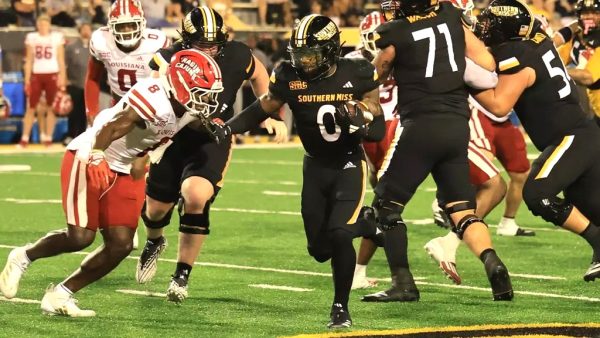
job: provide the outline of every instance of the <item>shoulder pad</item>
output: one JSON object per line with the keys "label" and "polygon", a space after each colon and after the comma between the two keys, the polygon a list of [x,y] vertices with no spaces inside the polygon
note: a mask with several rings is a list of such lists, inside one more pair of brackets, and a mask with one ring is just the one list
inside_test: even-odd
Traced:
{"label": "shoulder pad", "polygon": [[352,67],[355,71],[358,77],[363,79],[367,79],[373,81],[377,81],[378,77],[377,78],[377,73],[375,67],[368,60],[364,59],[354,58],[356,59],[349,59],[347,60],[353,63]]}
{"label": "shoulder pad", "polygon": [[396,21],[392,21],[383,24],[378,27],[375,32],[374,38],[376,46],[381,49],[387,47],[393,43],[393,37],[394,35],[392,31],[392,27],[396,26]]}
{"label": "shoulder pad", "polygon": [[510,41],[492,48],[492,53],[497,63],[497,74],[513,74],[518,72],[528,66],[530,50],[531,47],[526,44],[525,41]]}

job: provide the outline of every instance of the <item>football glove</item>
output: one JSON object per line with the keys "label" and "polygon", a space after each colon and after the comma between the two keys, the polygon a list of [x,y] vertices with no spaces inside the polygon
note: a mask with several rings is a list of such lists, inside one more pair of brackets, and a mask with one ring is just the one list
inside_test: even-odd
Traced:
{"label": "football glove", "polygon": [[367,131],[367,124],[373,120],[373,115],[368,110],[367,105],[360,101],[352,100],[343,103],[336,109],[335,118],[337,124],[343,128],[347,128],[351,134],[358,132],[358,135],[366,135]]}
{"label": "football glove", "polygon": [[214,119],[206,125],[207,129],[208,129],[212,136],[214,141],[218,144],[230,138],[232,134],[231,128],[220,119]]}
{"label": "football glove", "polygon": [[102,150],[97,149],[93,149],[90,153],[88,161],[87,169],[87,173],[90,185],[94,188],[102,191],[108,188],[114,176],[114,174],[110,169],[104,153]]}

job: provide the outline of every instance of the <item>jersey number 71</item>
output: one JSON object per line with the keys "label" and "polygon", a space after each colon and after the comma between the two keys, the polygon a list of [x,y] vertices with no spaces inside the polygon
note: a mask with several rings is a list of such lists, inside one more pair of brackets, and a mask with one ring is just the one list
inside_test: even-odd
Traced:
{"label": "jersey number 71", "polygon": [[[433,76],[433,72],[436,54],[436,35],[432,27],[428,27],[414,32],[412,34],[414,41],[418,41],[428,39],[429,41],[429,46],[426,69],[425,73],[425,77],[428,78]],[[452,39],[447,24],[445,23],[436,26],[438,33],[444,36],[447,46],[449,60],[452,72],[458,71],[458,67],[454,55]]]}

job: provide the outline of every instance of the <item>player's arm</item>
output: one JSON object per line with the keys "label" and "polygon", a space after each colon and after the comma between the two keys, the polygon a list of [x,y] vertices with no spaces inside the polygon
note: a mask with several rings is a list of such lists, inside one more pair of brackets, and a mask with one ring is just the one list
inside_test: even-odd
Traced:
{"label": "player's arm", "polygon": [[577,84],[585,86],[589,86],[593,84],[594,83],[594,79],[591,72],[586,69],[570,68],[568,70],[568,74]]}
{"label": "player's arm", "polygon": [[466,84],[470,87],[476,89],[484,89],[493,88],[497,85],[498,79],[498,75],[494,72],[486,69],[478,65],[468,58],[465,58],[466,62],[466,68],[463,77]]}
{"label": "player's arm", "polygon": [[33,57],[34,53],[33,48],[31,45],[26,45],[26,49],[25,62],[23,71],[24,73],[24,82],[26,94],[29,95],[30,84],[32,72],[33,61]]}
{"label": "player's arm", "polygon": [[496,64],[494,58],[482,41],[477,38],[470,30],[463,26],[463,29],[465,33],[465,56],[472,60],[476,64],[489,71],[494,71],[496,68]]}
{"label": "player's arm", "polygon": [[130,173],[133,179],[136,180],[144,178],[144,177],[146,173],[146,166],[148,163],[149,157],[148,153],[142,157],[138,158],[132,162],[131,167]]}
{"label": "player's arm", "polygon": [[84,98],[88,123],[91,125],[99,111],[100,83],[106,71],[104,64],[93,57],[91,55],[88,60],[88,64],[84,88]]}
{"label": "player's arm", "polygon": [[580,29],[578,22],[579,21],[575,21],[570,24],[560,29],[552,36],[552,40],[555,46],[558,47],[572,40],[573,36],[578,33]]}
{"label": "player's arm", "polygon": [[275,118],[280,108],[285,104],[282,100],[275,96],[269,91],[264,95],[262,96],[253,103],[231,119],[226,122],[233,134],[240,134],[256,127],[265,119],[270,117]]}
{"label": "player's arm", "polygon": [[112,142],[126,135],[139,123],[143,123],[142,119],[139,115],[130,105],[126,105],[126,107],[115,115],[112,119],[102,126],[100,128],[96,135],[95,141],[93,146],[93,150],[103,151],[109,147]]}
{"label": "player's arm", "polygon": [[64,44],[60,44],[57,48],[57,60],[59,67],[58,81],[57,83],[59,88],[61,89],[65,87],[66,85],[67,78],[66,74],[65,57],[65,48]]}
{"label": "player's arm", "polygon": [[380,96],[379,91],[378,87],[364,94],[361,101],[367,106],[368,110],[372,115],[373,117],[372,121],[368,122],[366,129],[365,135],[363,137],[365,140],[375,142],[380,141],[385,135],[385,122],[382,108],[379,102]]}
{"label": "player's arm", "polygon": [[495,88],[486,90],[473,94],[474,98],[487,110],[498,117],[506,116],[512,109],[523,92],[535,82],[536,76],[535,72],[531,67],[526,67],[521,70],[513,74],[500,74],[498,77],[498,83]]}
{"label": "player's arm", "polygon": [[380,83],[381,82],[385,81],[389,76],[392,70],[395,57],[396,53],[394,45],[390,45],[380,50],[375,58],[372,62],[376,69]]}

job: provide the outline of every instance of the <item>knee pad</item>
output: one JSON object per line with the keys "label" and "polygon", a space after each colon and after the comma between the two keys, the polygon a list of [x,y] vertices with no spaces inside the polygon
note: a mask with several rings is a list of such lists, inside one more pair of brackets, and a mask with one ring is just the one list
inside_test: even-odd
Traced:
{"label": "knee pad", "polygon": [[161,220],[155,221],[149,219],[146,214],[146,202],[144,202],[141,213],[141,217],[146,227],[153,229],[160,229],[167,226],[170,222],[171,217],[173,212],[173,208],[170,209],[167,213]]}
{"label": "knee pad", "polygon": [[314,248],[308,245],[307,249],[309,253],[309,255],[313,257],[317,262],[322,263],[323,263],[331,259],[332,255],[331,251],[321,248]]}
{"label": "knee pad", "polygon": [[466,201],[455,204],[449,207],[444,208],[444,211],[448,217],[450,221],[452,227],[452,231],[456,233],[461,240],[462,240],[464,233],[469,226],[474,223],[479,222],[487,225],[483,220],[474,214],[469,214],[465,216],[457,223],[452,220],[451,215],[455,213],[467,210],[473,210],[477,207],[475,203],[470,201]]}
{"label": "knee pad", "polygon": [[545,221],[550,222],[557,226],[562,226],[565,222],[573,209],[573,205],[565,200],[555,196],[548,198],[527,198],[525,201],[529,209],[534,215],[542,217]]}
{"label": "knee pad", "polygon": [[[209,227],[210,223],[209,220],[209,216],[210,202],[207,202],[205,206],[202,214],[187,214],[182,207],[179,208],[180,212],[180,222],[179,231],[183,233],[196,234],[208,235],[210,232]],[[180,207],[182,204],[180,202]]]}
{"label": "knee pad", "polygon": [[375,210],[377,222],[382,231],[386,231],[394,228],[400,225],[404,225],[401,215],[405,206],[396,202],[386,200],[378,198],[373,206]]}

